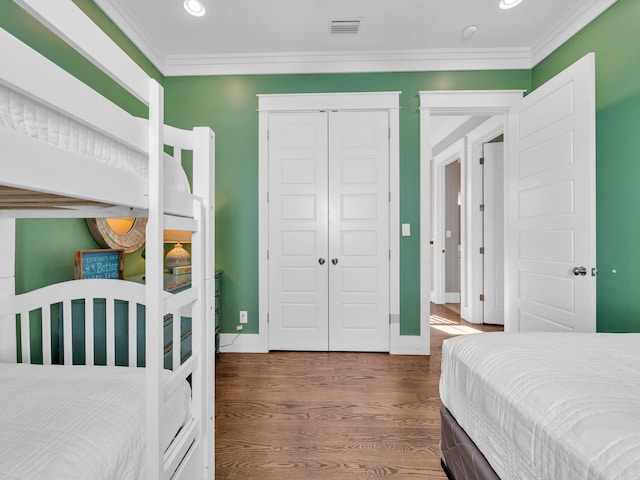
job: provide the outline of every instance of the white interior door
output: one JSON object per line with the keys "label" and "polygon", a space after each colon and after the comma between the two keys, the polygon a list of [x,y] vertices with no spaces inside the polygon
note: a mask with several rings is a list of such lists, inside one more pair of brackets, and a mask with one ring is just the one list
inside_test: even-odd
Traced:
{"label": "white interior door", "polygon": [[309,113],[272,113],[269,119],[269,348],[273,350],[315,350],[326,351],[328,347],[328,243],[327,220],[328,206],[327,193],[327,113],[313,112]]}
{"label": "white interior door", "polygon": [[596,331],[596,277],[591,275],[595,264],[595,82],[594,54],[589,54],[533,92],[510,110],[509,119],[507,178],[507,201],[509,206],[507,219],[506,330]]}
{"label": "white interior door", "polygon": [[389,124],[387,111],[343,112],[271,113],[269,119],[269,349],[298,350],[389,351]]}
{"label": "white interior door", "polygon": [[389,130],[388,111],[359,112],[355,111],[330,112],[329,121],[329,258],[329,348],[334,351],[389,351]]}
{"label": "white interior door", "polygon": [[484,256],[483,254],[483,323],[504,325],[504,213],[505,209],[504,196],[504,144],[500,142],[483,144],[484,171],[483,194],[484,213],[483,234]]}

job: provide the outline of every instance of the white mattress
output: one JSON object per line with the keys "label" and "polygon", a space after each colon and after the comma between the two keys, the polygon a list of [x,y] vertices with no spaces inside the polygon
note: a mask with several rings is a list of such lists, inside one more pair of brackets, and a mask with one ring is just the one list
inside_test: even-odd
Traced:
{"label": "white mattress", "polygon": [[[145,400],[144,369],[121,367],[50,366],[14,364],[0,364],[0,480],[135,480],[144,478],[145,458]],[[175,434],[190,416],[190,388],[185,382],[166,395],[165,408],[167,427],[163,434],[164,445],[168,446]]]}
{"label": "white mattress", "polygon": [[640,480],[640,334],[526,333],[483,333],[457,337],[444,341],[440,390],[441,400],[482,452],[502,480]]}
{"label": "white mattress", "polygon": [[[91,161],[97,162],[143,178],[148,178],[148,158],[141,153],[53,109],[39,103],[0,83],[0,126],[77,154]],[[164,183],[185,192],[190,191],[186,176],[180,164],[172,157],[165,154]]]}

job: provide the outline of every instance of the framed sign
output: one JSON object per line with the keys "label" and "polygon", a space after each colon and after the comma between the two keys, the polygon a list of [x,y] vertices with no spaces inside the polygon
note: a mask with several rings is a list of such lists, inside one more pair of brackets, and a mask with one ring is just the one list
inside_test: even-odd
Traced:
{"label": "framed sign", "polygon": [[79,250],[75,252],[75,279],[124,279],[124,249],[99,249],[97,250]]}

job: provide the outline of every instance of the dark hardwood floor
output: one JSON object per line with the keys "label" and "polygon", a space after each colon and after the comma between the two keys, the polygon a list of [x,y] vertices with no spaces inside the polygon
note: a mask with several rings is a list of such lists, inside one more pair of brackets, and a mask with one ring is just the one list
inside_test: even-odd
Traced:
{"label": "dark hardwood floor", "polygon": [[501,330],[501,327],[471,325],[463,321],[453,309],[431,304],[431,356],[403,356],[369,353],[338,353],[274,352],[266,354],[220,354],[216,369],[216,480],[292,480],[409,479],[446,479],[439,462],[439,381],[442,340],[465,332]]}

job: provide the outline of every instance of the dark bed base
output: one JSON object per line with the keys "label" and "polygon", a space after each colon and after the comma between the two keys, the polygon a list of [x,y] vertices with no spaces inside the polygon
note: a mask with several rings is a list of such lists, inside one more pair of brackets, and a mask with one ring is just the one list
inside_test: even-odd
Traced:
{"label": "dark bed base", "polygon": [[500,480],[481,452],[447,409],[442,405],[440,410],[441,422],[441,465],[449,480]]}

